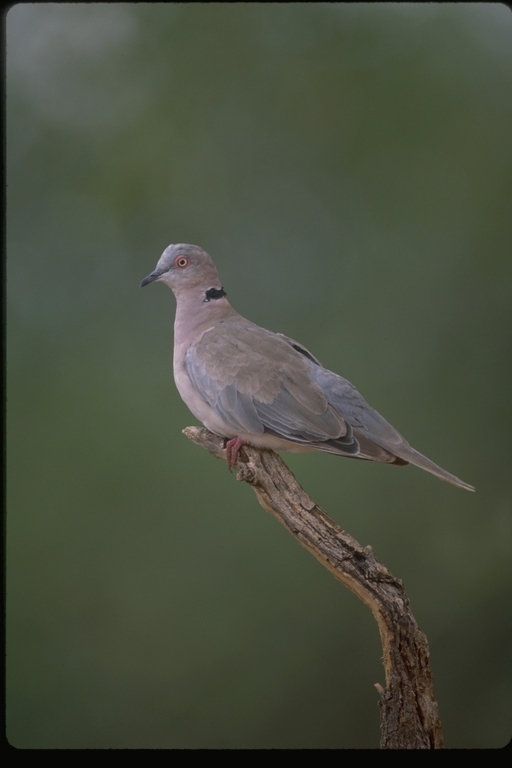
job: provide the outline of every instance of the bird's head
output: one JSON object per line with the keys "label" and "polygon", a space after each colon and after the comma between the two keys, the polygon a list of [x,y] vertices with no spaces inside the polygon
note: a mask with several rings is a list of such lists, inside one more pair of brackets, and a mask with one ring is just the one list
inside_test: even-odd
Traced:
{"label": "bird's head", "polygon": [[171,288],[176,296],[183,292],[203,292],[205,301],[209,301],[213,298],[218,299],[225,295],[215,266],[210,256],[198,246],[189,244],[172,244],[165,249],[156,266],[155,270],[142,280],[141,287],[155,281],[162,281]]}

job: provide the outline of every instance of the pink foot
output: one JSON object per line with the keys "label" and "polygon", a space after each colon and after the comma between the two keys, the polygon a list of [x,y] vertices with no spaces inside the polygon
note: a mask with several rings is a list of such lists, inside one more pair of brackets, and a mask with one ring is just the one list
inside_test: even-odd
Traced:
{"label": "pink foot", "polygon": [[236,464],[238,456],[239,449],[246,443],[243,439],[239,437],[235,437],[227,441],[225,448],[226,452],[226,457],[229,470]]}

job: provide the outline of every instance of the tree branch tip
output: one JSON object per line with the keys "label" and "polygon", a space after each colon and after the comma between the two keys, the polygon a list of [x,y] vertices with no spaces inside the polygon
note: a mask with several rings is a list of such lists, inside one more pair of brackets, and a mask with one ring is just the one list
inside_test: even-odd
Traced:
{"label": "tree branch tip", "polygon": [[225,451],[225,439],[215,435],[205,428],[191,426],[183,429],[181,433],[195,444],[207,450],[216,458],[225,460],[226,456]]}

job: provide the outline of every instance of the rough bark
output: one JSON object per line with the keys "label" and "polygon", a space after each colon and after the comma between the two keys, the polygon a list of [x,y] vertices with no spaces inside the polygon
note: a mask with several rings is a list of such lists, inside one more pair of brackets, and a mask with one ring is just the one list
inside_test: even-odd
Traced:
{"label": "rough bark", "polygon": [[[371,610],[378,624],[382,644],[386,686],[375,684],[380,695],[381,749],[443,749],[443,739],[437,704],[434,693],[427,638],[419,628],[412,614],[403,585],[376,558],[370,546],[364,547],[342,529],[306,494],[281,458],[275,453],[244,446],[240,451],[237,465],[237,479],[251,485],[261,505],[272,514],[339,580],[359,597]],[[224,440],[203,428],[189,427],[182,431],[190,440],[206,449],[217,458],[225,459]]]}

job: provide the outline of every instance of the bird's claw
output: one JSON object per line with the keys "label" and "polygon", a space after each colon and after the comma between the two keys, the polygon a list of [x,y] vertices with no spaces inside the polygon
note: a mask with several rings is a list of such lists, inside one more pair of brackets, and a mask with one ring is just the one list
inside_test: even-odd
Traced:
{"label": "bird's claw", "polygon": [[238,454],[240,447],[244,445],[245,441],[241,437],[236,437],[228,440],[225,445],[226,457],[228,468],[231,471],[232,468],[236,463],[238,459]]}

